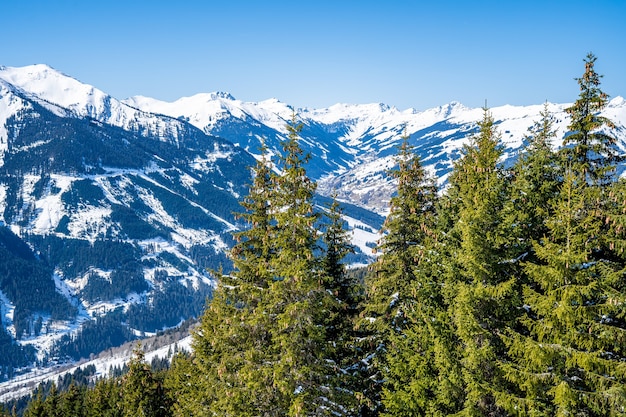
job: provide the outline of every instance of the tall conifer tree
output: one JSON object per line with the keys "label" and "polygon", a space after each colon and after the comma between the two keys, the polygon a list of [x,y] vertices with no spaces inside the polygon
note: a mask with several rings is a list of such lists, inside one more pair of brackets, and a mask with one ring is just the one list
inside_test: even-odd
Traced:
{"label": "tall conifer tree", "polygon": [[399,169],[396,175],[399,180],[397,197],[393,200],[392,209],[394,216],[387,225],[389,234],[385,238],[388,251],[383,252],[381,262],[386,267],[379,272],[384,275],[403,267],[410,271],[409,280],[405,282],[404,295],[399,298],[404,306],[395,316],[403,321],[394,323],[395,329],[390,332],[386,344],[382,373],[384,377],[383,395],[384,415],[393,416],[423,416],[451,414],[458,410],[459,399],[462,395],[462,382],[455,357],[454,337],[448,314],[444,277],[441,266],[443,260],[440,243],[440,234],[437,228],[437,196],[434,182],[425,172],[418,157],[408,143],[406,134],[399,155]]}
{"label": "tall conifer tree", "polygon": [[605,132],[602,128],[610,128],[614,127],[613,123],[607,118],[601,115],[600,111],[605,108],[608,102],[608,95],[600,89],[601,77],[595,70],[595,63],[597,59],[594,54],[589,53],[584,60],[585,66],[585,71],[582,77],[576,79],[580,90],[579,97],[573,105],[565,110],[571,117],[569,128],[571,133],[565,137],[564,142],[565,147],[564,152],[569,160],[574,164],[573,168],[583,174],[590,183],[601,184],[612,181],[612,176],[614,172],[614,164],[621,159],[616,151],[616,138]]}
{"label": "tall conifer tree", "polygon": [[556,136],[554,128],[554,118],[549,112],[547,102],[540,114],[541,118],[530,127],[525,139],[526,144],[512,168],[512,182],[509,197],[504,207],[504,222],[506,226],[505,232],[508,237],[510,257],[517,263],[522,260],[532,256],[532,241],[540,239],[547,233],[546,219],[550,213],[552,201],[558,194],[562,174],[557,163],[557,154],[552,148],[552,143]]}
{"label": "tall conifer tree", "polygon": [[258,410],[270,410],[275,400],[273,374],[268,357],[272,350],[271,326],[270,317],[264,310],[273,276],[271,260],[275,256],[273,206],[275,178],[263,147],[263,154],[253,171],[253,181],[248,194],[241,203],[245,211],[239,214],[249,228],[235,234],[236,243],[230,253],[235,269],[231,274],[219,274],[219,283],[195,333],[192,345],[194,352],[190,362],[185,358],[178,358],[170,378],[170,383],[178,398],[174,408],[178,415],[252,415]]}
{"label": "tall conifer tree", "polygon": [[342,405],[344,415],[360,415],[360,405],[356,398],[366,389],[367,385],[362,373],[361,363],[358,359],[357,346],[358,334],[354,329],[358,316],[360,304],[364,295],[364,287],[362,282],[352,274],[348,273],[344,260],[347,255],[354,252],[354,248],[350,241],[350,236],[344,227],[343,212],[334,194],[332,203],[325,212],[325,221],[322,227],[322,243],[324,248],[321,260],[324,276],[324,288],[332,297],[327,298],[328,303],[325,310],[329,313],[325,322],[326,334],[326,343],[329,363],[333,367],[328,369],[329,386],[333,388],[333,400],[337,403]]}
{"label": "tall conifer tree", "polygon": [[325,291],[324,272],[317,254],[318,232],[316,222],[318,218],[312,203],[315,185],[308,177],[304,166],[308,158],[299,145],[300,126],[294,117],[287,126],[288,136],[284,143],[284,153],[279,160],[280,175],[273,174],[265,157],[259,160],[250,192],[242,204],[246,211],[240,215],[250,227],[235,235],[237,243],[231,253],[235,270],[230,274],[221,276],[220,283],[194,337],[194,354],[190,363],[182,359],[176,366],[179,372],[190,372],[190,379],[199,385],[197,391],[183,388],[184,378],[180,374],[172,380],[179,393],[189,398],[185,405],[177,404],[175,409],[179,415],[249,415],[282,416],[323,415],[343,409],[333,396],[334,368],[329,365],[333,353],[327,350],[325,325],[333,298]]}
{"label": "tall conifer tree", "polygon": [[288,138],[283,142],[284,153],[280,158],[281,175],[277,178],[274,216],[276,221],[276,234],[275,243],[279,248],[272,264],[274,277],[270,286],[267,310],[273,321],[271,326],[274,350],[273,376],[277,394],[277,403],[283,410],[284,415],[309,415],[329,413],[335,404],[329,399],[328,380],[328,368],[324,322],[328,313],[322,307],[328,305],[330,296],[324,289],[324,274],[316,255],[318,235],[316,224],[319,216],[314,210],[313,197],[316,186],[307,175],[304,166],[309,157],[300,147],[299,136],[302,126],[293,114],[291,122],[287,124]]}
{"label": "tall conifer tree", "polygon": [[613,215],[624,207],[610,196],[614,157],[611,147],[614,140],[596,130],[609,122],[598,114],[606,97],[599,89],[598,77],[593,70],[594,57],[590,54],[585,61],[585,75],[579,81],[582,96],[568,111],[573,116],[569,128],[573,133],[565,138],[565,146],[559,160],[564,179],[546,220],[547,234],[532,244],[538,259],[527,262],[525,269],[530,283],[524,290],[524,303],[530,313],[521,320],[527,330],[527,338],[519,334],[509,353],[521,374],[512,371],[509,375],[522,391],[514,409],[526,415],[564,416],[569,415],[604,416],[622,415],[626,406],[626,368],[623,364],[626,357],[626,345],[624,315],[625,295],[624,276],[626,272],[624,260],[615,249],[624,246],[623,233],[612,233]]}
{"label": "tall conifer tree", "polygon": [[[407,315],[416,308],[416,304],[424,300],[418,300],[417,292],[424,297],[426,292],[435,290],[430,284],[418,290],[417,276],[422,262],[430,256],[428,242],[434,238],[436,187],[433,180],[428,176],[422,166],[419,158],[409,143],[409,137],[405,132],[396,158],[397,168],[390,173],[397,181],[397,192],[390,202],[390,211],[382,230],[383,235],[377,249],[381,254],[366,282],[367,297],[359,326],[369,332],[369,337],[364,339],[369,346],[365,360],[371,362],[370,379],[372,385],[367,391],[370,412],[382,409],[381,396],[384,378],[388,371],[388,359],[395,355],[398,348],[395,344],[401,342],[394,337],[404,338],[404,332],[409,325]],[[424,352],[411,352],[418,355]],[[390,405],[396,400],[389,400]]]}
{"label": "tall conifer tree", "polygon": [[505,359],[506,350],[499,334],[514,322],[517,311],[515,307],[520,305],[518,286],[510,264],[506,258],[506,240],[503,225],[503,206],[508,194],[503,169],[499,162],[502,152],[499,135],[490,112],[485,107],[483,119],[479,124],[480,130],[463,149],[463,155],[457,162],[451,175],[447,199],[455,206],[452,210],[456,218],[453,228],[448,234],[450,247],[446,249],[450,258],[447,265],[450,291],[449,296],[450,315],[458,342],[458,359],[465,392],[461,410],[464,415],[503,415],[504,410],[497,401],[497,393],[505,389],[506,382],[497,365],[499,361]]}

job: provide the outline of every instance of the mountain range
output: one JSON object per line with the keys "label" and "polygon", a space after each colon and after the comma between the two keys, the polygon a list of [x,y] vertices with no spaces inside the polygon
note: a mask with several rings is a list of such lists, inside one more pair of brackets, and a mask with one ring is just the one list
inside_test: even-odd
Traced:
{"label": "mountain range", "polygon": [[[234,213],[241,210],[238,202],[246,193],[251,168],[263,145],[274,156],[281,152],[281,143],[287,133],[284,125],[295,115],[302,124],[301,145],[311,156],[306,172],[318,183],[317,203],[322,211],[334,193],[340,200],[358,252],[347,261],[356,265],[369,262],[395,186],[387,172],[395,165],[394,156],[405,132],[425,165],[443,188],[451,168],[482,118],[484,109],[468,108],[457,102],[426,110],[400,110],[384,104],[337,104],[325,109],[295,108],[275,99],[248,103],[221,92],[205,93],[168,102],[141,96],[120,100],[43,64],[18,68],[0,66],[0,321],[0,379],[9,379],[28,368],[78,360],[127,341],[176,326],[200,313],[215,282],[209,270],[230,267],[226,249],[233,243],[231,233],[242,228]],[[503,106],[490,109],[502,138],[504,163],[510,165],[522,148],[528,128],[538,119],[544,104],[529,106]],[[614,122],[619,149],[626,154],[626,100],[615,96],[603,113]],[[554,146],[560,146],[569,122],[565,109],[569,104],[546,104],[554,116],[557,135]]]}

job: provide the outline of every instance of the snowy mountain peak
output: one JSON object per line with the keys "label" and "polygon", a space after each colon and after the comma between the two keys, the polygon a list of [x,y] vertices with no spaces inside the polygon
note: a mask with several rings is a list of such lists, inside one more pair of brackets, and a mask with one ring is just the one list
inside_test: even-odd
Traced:
{"label": "snowy mountain peak", "polygon": [[617,96],[610,100],[609,104],[608,102],[608,107],[622,107],[626,105],[626,101],[623,97],[619,96]]}
{"label": "snowy mountain peak", "polygon": [[56,70],[45,64],[37,64],[23,67],[6,67],[0,71],[0,78],[13,85],[27,92],[47,101],[77,112],[78,114],[93,117],[100,103],[107,100],[108,95],[92,86],[81,82]]}

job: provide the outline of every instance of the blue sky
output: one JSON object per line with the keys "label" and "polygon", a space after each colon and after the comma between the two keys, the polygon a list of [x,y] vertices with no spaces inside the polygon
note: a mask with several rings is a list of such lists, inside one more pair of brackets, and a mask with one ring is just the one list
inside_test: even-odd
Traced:
{"label": "blue sky", "polygon": [[583,75],[583,59],[589,51],[597,56],[596,70],[603,75],[602,89],[612,97],[626,95],[626,0],[511,1],[367,1],[336,0],[296,1],[247,1],[241,0],[164,2],[156,0],[63,1],[2,0],[1,17],[0,65],[15,66],[43,63],[121,99],[134,95],[143,95],[169,101],[202,92],[225,91],[246,102],[275,98],[297,107],[324,108],[336,103],[385,103],[403,110],[411,107],[423,110],[456,100],[470,107],[490,106],[539,104],[546,100],[561,103],[575,101],[579,90],[574,78]]}

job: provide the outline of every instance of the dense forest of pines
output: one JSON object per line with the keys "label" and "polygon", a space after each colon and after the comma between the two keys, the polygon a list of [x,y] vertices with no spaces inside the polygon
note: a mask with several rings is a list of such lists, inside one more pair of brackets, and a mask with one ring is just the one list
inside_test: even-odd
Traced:
{"label": "dense forest of pines", "polygon": [[513,167],[501,166],[500,134],[487,107],[478,132],[463,149],[444,190],[438,190],[404,135],[393,173],[398,185],[376,250],[380,256],[365,274],[345,270],[344,259],[351,250],[338,205],[331,203],[321,215],[313,209],[314,186],[304,168],[307,159],[298,143],[300,126],[294,115],[279,163],[282,174],[272,171],[268,158],[259,159],[249,193],[243,200],[240,216],[250,228],[236,234],[231,256],[234,272],[219,276],[219,284],[193,335],[193,354],[176,356],[168,370],[151,370],[138,349],[125,376],[100,381],[88,389],[73,385],[64,391],[36,392],[23,413],[27,416],[300,416],[335,415],[358,416],[617,416],[626,413],[626,183],[615,176],[615,165],[619,160],[611,122],[599,114],[608,101],[594,68],[595,56],[587,55],[578,98],[567,111],[572,119],[560,150],[551,148],[555,134],[548,106],[525,137],[525,146]]}

